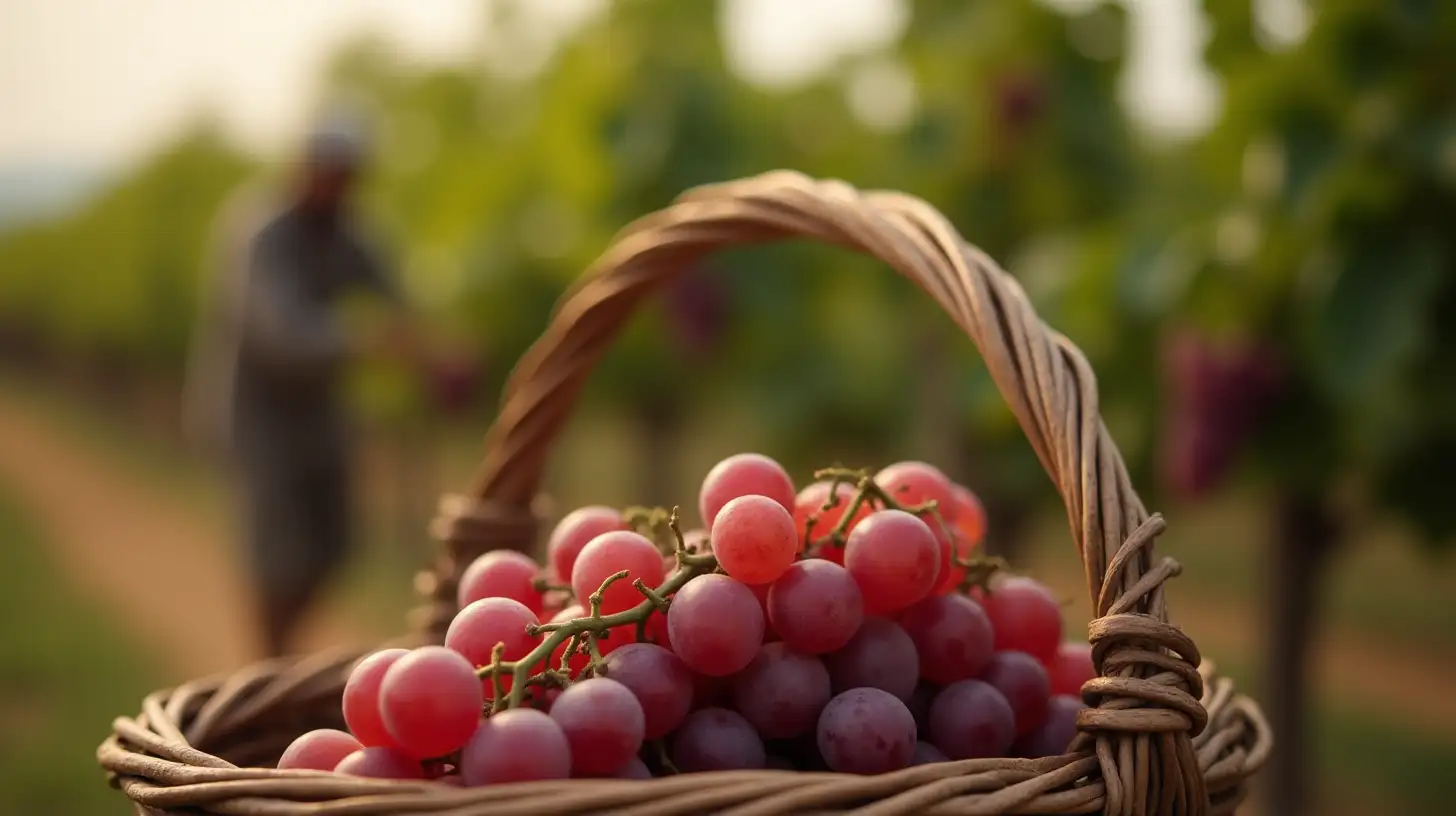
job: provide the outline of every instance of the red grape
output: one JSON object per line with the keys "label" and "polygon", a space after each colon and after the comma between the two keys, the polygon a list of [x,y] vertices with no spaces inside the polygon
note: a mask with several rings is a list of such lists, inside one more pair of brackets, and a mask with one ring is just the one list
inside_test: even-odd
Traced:
{"label": "red grape", "polygon": [[767,612],[769,623],[784,641],[797,650],[810,654],[821,654],[842,648],[854,636],[864,618],[863,601],[858,586],[844,568],[823,559],[808,559],[795,564],[769,588]]}
{"label": "red grape", "polygon": [[912,639],[919,657],[919,671],[922,678],[941,685],[975,677],[987,666],[993,651],[994,635],[989,618],[977,603],[961,595],[941,595],[928,598],[907,609],[899,618],[899,624]]}
{"label": "red grape", "polygon": [[940,595],[949,594],[959,587],[965,576],[965,570],[954,561],[960,554],[959,546],[956,542],[956,534],[953,527],[949,527],[933,517],[929,517],[925,519],[937,544],[937,580],[931,594]]}
{"label": "red grape", "polygon": [[1049,662],[1054,659],[1062,639],[1062,615],[1060,606],[1047,588],[1035,581],[1025,577],[1010,577],[993,586],[982,602],[995,631],[995,649],[1023,651],[1044,662]]}
{"label": "red grape", "polygon": [[577,775],[610,775],[621,769],[640,749],[644,738],[645,720],[643,709],[633,692],[621,683],[605,678],[591,678],[568,687],[553,703],[550,716],[565,734],[570,747],[573,773]]}
{"label": "red grape", "polygon": [[981,678],[1003,694],[1011,706],[1015,718],[1017,734],[1024,735],[1041,724],[1047,715],[1048,700],[1051,695],[1049,679],[1045,668],[1033,657],[1023,652],[1003,651],[994,655]]}
{"label": "red grape", "polygon": [[570,583],[576,561],[581,551],[591,540],[604,533],[628,529],[617,509],[601,506],[590,506],[580,508],[563,517],[553,530],[548,541],[547,549],[549,561],[557,578],[564,582]]}
{"label": "red grape", "polygon": [[460,580],[457,593],[457,605],[462,608],[477,600],[490,597],[503,597],[518,601],[537,615],[541,614],[544,604],[542,593],[535,589],[534,582],[541,572],[539,565],[527,555],[511,550],[494,550],[486,553],[475,559],[464,572]]}
{"label": "red grape", "polygon": [[[590,655],[583,641],[568,662],[567,669],[571,678],[575,679],[587,666],[590,660]],[[551,619],[549,623],[560,623],[586,617],[586,613],[579,604],[572,604],[559,612]],[[560,670],[561,662],[570,639],[568,638],[551,651],[547,667],[552,670]]]}
{"label": "red grape", "polygon": [[845,549],[841,546],[836,546],[830,542],[826,542],[821,545],[814,547],[812,551],[812,557],[820,560],[824,560],[843,567],[844,561]]}
{"label": "red grape", "polygon": [[721,568],[731,577],[745,584],[767,584],[778,578],[793,563],[799,552],[800,546],[791,514],[774,500],[761,495],[747,495],[730,500],[719,510],[711,533],[712,547]]}
{"label": "red grape", "polygon": [[929,501],[935,501],[938,514],[949,524],[956,516],[957,506],[952,493],[952,482],[939,469],[925,462],[907,461],[890,465],[877,473],[874,478],[875,482],[898,503],[907,507],[917,506]]}
{"label": "red grape", "polygon": [[731,500],[742,496],[757,495],[772,499],[788,511],[792,512],[795,500],[795,491],[791,478],[781,465],[769,457],[753,453],[743,453],[728,457],[713,467],[705,478],[700,491],[699,508],[703,526],[711,531],[720,510]]}
{"label": "red grape", "polygon": [[1096,676],[1096,670],[1092,660],[1092,650],[1090,645],[1085,643],[1066,642],[1059,645],[1056,655],[1046,666],[1049,676],[1052,694],[1080,697],[1082,686]]}
{"label": "red grape", "polygon": [[484,697],[481,683],[472,665],[456,651],[441,646],[426,646],[415,649],[395,662],[386,672],[380,687],[380,709],[385,726],[397,745],[406,753],[422,758],[443,756],[461,747],[474,732],[481,717]]}
{"label": "red grape", "polygon": [[394,743],[381,718],[379,706],[379,688],[386,670],[409,651],[404,648],[395,648],[380,651],[368,656],[355,665],[344,688],[342,699],[343,717],[351,733],[366,747],[392,747]]}
{"label": "red grape", "polygon": [[918,732],[913,717],[902,701],[890,693],[874,688],[856,688],[834,697],[824,708],[817,725],[817,741],[820,752],[830,768],[841,773],[870,774],[884,773],[908,767],[914,755]]}
{"label": "red grape", "polygon": [[531,708],[518,708],[500,712],[484,720],[461,750],[459,769],[464,784],[471,786],[527,781],[570,778],[572,768],[572,753],[565,734],[551,716]]}
{"label": "red grape", "polygon": [[280,769],[297,769],[327,771],[333,771],[345,757],[365,747],[353,735],[334,729],[318,729],[304,733],[293,741],[278,760],[276,767]]}
{"label": "red grape", "polygon": [[751,724],[738,713],[720,708],[703,708],[690,714],[673,736],[671,754],[673,765],[683,772],[700,772],[726,770],[751,770],[765,768],[766,756],[763,743]]}
{"label": "red grape", "polygon": [[1076,724],[1078,712],[1085,707],[1079,698],[1065,695],[1054,695],[1048,703],[1046,716],[1041,725],[1019,738],[1012,749],[1012,755],[1027,758],[1038,758],[1048,756],[1059,756],[1067,752],[1078,731]]}
{"label": "red grape", "polygon": [[953,760],[1004,756],[1016,738],[1014,714],[1008,701],[997,689],[982,680],[961,680],[944,688],[933,702],[930,714],[930,742]]}
{"label": "red grape", "polygon": [[936,746],[922,740],[916,743],[914,751],[910,765],[915,766],[950,761]]}
{"label": "red grape", "polygon": [[864,620],[859,630],[844,648],[824,656],[824,662],[830,674],[833,691],[837,694],[856,688],[867,687],[881,689],[902,700],[908,700],[917,686],[919,658],[913,640],[899,625],[886,619],[870,617]]}
{"label": "red grape", "polygon": [[614,531],[600,535],[588,543],[581,551],[576,561],[571,579],[571,584],[579,602],[587,609],[590,597],[611,576],[625,569],[628,574],[608,587],[602,595],[601,611],[604,616],[631,609],[646,600],[632,585],[634,580],[641,579],[647,587],[656,588],[664,579],[664,567],[661,554],[652,542],[640,534],[629,531]]}
{"label": "red grape", "polygon": [[610,776],[613,778],[624,779],[643,780],[653,778],[651,772],[639,756],[633,756],[626,765]]}
{"label": "red grape", "polygon": [[653,643],[668,649],[673,649],[669,634],[668,625],[669,613],[654,611],[647,620],[645,627],[646,642]]}
{"label": "red grape", "polygon": [[644,643],[634,643],[621,646],[605,659],[606,676],[624,686],[635,695],[644,713],[644,735],[646,739],[660,739],[679,726],[692,708],[694,679],[692,673],[677,655],[663,647]]}
{"label": "red grape", "polygon": [[797,736],[814,728],[820,713],[831,697],[831,686],[828,672],[817,658],[793,651],[785,643],[770,643],[761,647],[756,657],[734,680],[734,706],[765,739],[781,739]]}
{"label": "red grape", "polygon": [[678,591],[670,607],[668,626],[673,649],[694,672],[712,676],[725,676],[741,670],[751,662],[763,638],[764,628],[763,613],[752,591],[744,585],[724,575],[706,574],[692,579]]}
{"label": "red grape", "polygon": [[358,777],[401,780],[418,780],[425,779],[425,773],[418,760],[391,748],[375,746],[363,748],[348,755],[333,769],[336,773]]}
{"label": "red grape", "polygon": [[963,485],[951,484],[951,490],[955,511],[953,515],[954,526],[964,539],[967,550],[973,549],[980,544],[984,537],[986,529],[986,515],[984,507],[977,496]]}
{"label": "red grape", "polygon": [[[801,541],[816,542],[830,534],[848,510],[851,501],[857,491],[854,486],[844,482],[835,483],[824,481],[808,485],[796,496],[793,509],[796,533],[801,537]],[[860,505],[848,526],[849,531],[860,521],[874,511],[873,505],[867,501]],[[826,508],[830,495],[831,484],[835,484],[834,495],[838,500],[832,507]]]}
{"label": "red grape", "polygon": [[[491,664],[494,646],[504,643],[503,660],[511,661],[523,658],[538,645],[539,639],[527,634],[527,627],[538,622],[536,616],[520,602],[506,598],[484,598],[469,605],[460,611],[447,628],[445,646],[461,654],[476,668]],[[482,682],[487,699],[493,699],[494,692],[492,684],[488,678]],[[513,681],[510,674],[501,677],[503,689],[508,692]]]}
{"label": "red grape", "polygon": [[850,535],[846,546],[844,565],[860,588],[866,613],[885,614],[899,611],[928,596],[937,583],[939,565],[940,547],[928,526],[911,514],[896,510],[877,511],[861,522]]}
{"label": "red grape", "polygon": [[758,602],[764,617],[764,642],[773,642],[782,640],[769,617],[768,604],[768,599],[772,584],[748,585]]}

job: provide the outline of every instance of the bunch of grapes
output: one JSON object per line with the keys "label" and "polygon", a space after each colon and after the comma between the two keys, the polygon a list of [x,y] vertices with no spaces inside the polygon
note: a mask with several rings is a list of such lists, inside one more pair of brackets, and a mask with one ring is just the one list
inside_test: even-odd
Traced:
{"label": "bunch of grapes", "polygon": [[976,554],[986,523],[979,500],[928,463],[903,462],[877,472],[825,469],[799,491],[779,463],[758,454],[739,454],[714,466],[701,487],[699,510],[707,528],[682,533],[675,511],[586,507],[565,516],[551,534],[545,568],[519,552],[487,552],[467,568],[459,584],[460,609],[441,646],[380,651],[357,664],[343,693],[343,714],[350,732],[318,730],[300,736],[278,765],[390,779],[433,779],[466,786],[561,778],[634,778],[722,770],[772,768],[876,774],[925,763],[981,757],[1041,757],[1065,753],[1076,732],[1080,687],[1095,674],[1088,645],[1063,642],[1060,604],[1034,580],[997,574],[998,563]]}

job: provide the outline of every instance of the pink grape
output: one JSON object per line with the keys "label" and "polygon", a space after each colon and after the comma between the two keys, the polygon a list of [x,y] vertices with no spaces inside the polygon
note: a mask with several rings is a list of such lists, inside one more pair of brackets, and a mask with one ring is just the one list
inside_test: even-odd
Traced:
{"label": "pink grape", "polygon": [[988,683],[975,679],[958,681],[944,688],[933,702],[930,714],[930,742],[952,760],[1005,756],[1016,737],[1014,714],[1004,695]]}
{"label": "pink grape", "polygon": [[938,580],[931,594],[940,595],[949,594],[956,591],[964,580],[966,572],[955,560],[966,557],[954,527],[940,524],[931,519],[927,520],[937,544],[938,562]]}
{"label": "pink grape", "polygon": [[426,778],[423,768],[418,760],[391,748],[375,746],[364,748],[348,755],[333,769],[336,773],[365,778],[404,780],[420,780]]}
{"label": "pink grape", "polygon": [[465,786],[476,786],[514,782],[570,778],[572,768],[572,754],[566,736],[556,722],[546,714],[530,708],[518,708],[500,712],[482,721],[462,750],[459,762],[460,773]]}
{"label": "pink grape", "polygon": [[775,580],[794,563],[800,547],[790,512],[772,499],[758,495],[748,495],[729,500],[718,513],[711,534],[712,548],[723,571],[736,580],[749,585],[766,584]]}
{"label": "pink grape", "polygon": [[628,763],[612,775],[612,778],[623,779],[643,780],[653,778],[651,772],[639,756],[633,756]]}
{"label": "pink grape", "polygon": [[842,648],[857,632],[864,618],[863,600],[858,586],[846,570],[837,565],[823,559],[808,559],[794,564],[768,590],[767,620],[782,639],[796,650],[810,654],[822,654]]}
{"label": "pink grape", "polygon": [[[795,499],[793,511],[796,532],[802,541],[817,542],[830,534],[848,510],[850,503],[857,491],[854,486],[844,482],[837,483],[833,494],[838,501],[833,507],[825,508],[831,494],[831,482],[821,481],[809,485],[799,492]],[[873,505],[867,501],[859,506],[848,526],[849,530],[874,511]]]}
{"label": "pink grape", "polygon": [[720,708],[703,708],[691,714],[673,736],[671,754],[672,763],[682,772],[699,772],[729,770],[750,770],[764,768],[767,760],[763,743],[752,725],[744,718],[735,712]]}
{"label": "pink grape", "polygon": [[693,702],[693,674],[677,655],[663,647],[644,643],[625,644],[610,654],[605,661],[606,677],[623,685],[636,697],[644,712],[644,738],[660,739],[679,726],[691,710]]}
{"label": "pink grape", "polygon": [[1018,735],[1024,735],[1041,724],[1047,716],[1048,701],[1051,695],[1049,678],[1045,669],[1035,658],[1023,652],[1006,651],[996,653],[982,674],[981,679],[993,686],[1005,696],[1013,711]]}
{"label": "pink grape", "polygon": [[917,742],[915,748],[910,765],[915,766],[950,761],[936,746],[922,740]]}
{"label": "pink grape", "polygon": [[335,729],[317,729],[305,733],[294,740],[280,757],[276,766],[280,769],[297,769],[331,771],[347,756],[365,747],[352,735]]}
{"label": "pink grape", "polygon": [[616,581],[602,593],[601,611],[604,616],[628,610],[645,601],[644,597],[633,585],[633,581],[639,579],[650,588],[657,588],[665,578],[662,557],[654,544],[644,536],[630,531],[615,531],[602,534],[590,541],[581,551],[574,566],[571,583],[578,600],[586,609],[591,595],[596,592],[609,577],[624,570],[629,574]]}
{"label": "pink grape", "polygon": [[921,505],[928,501],[935,501],[938,514],[948,523],[955,519],[958,508],[954,498],[950,479],[936,467],[924,462],[907,461],[893,464],[879,471],[873,480],[898,503],[907,507]]}
{"label": "pink grape", "polygon": [[1051,690],[1053,694],[1080,697],[1082,686],[1097,675],[1092,659],[1092,650],[1090,644],[1070,642],[1059,644],[1056,655],[1046,666],[1049,676]]}
{"label": "pink grape", "polygon": [[867,687],[881,689],[902,700],[909,700],[917,685],[919,659],[913,640],[897,623],[881,618],[870,617],[864,620],[859,630],[843,648],[824,656],[824,662],[829,672],[834,693],[839,694],[854,688]]}
{"label": "pink grape", "polygon": [[912,715],[901,700],[883,690],[871,688],[856,688],[836,696],[825,706],[817,725],[817,741],[820,753],[830,768],[841,773],[870,774],[884,773],[908,767],[914,755],[917,738],[917,729]]}
{"label": "pink grape", "polygon": [[544,607],[543,594],[535,589],[534,582],[541,572],[540,566],[527,555],[511,550],[496,550],[485,553],[474,560],[462,574],[457,591],[457,602],[460,609],[477,600],[490,597],[503,597],[518,601],[539,616]]}
{"label": "pink grape", "polygon": [[725,676],[741,670],[751,662],[763,640],[764,628],[763,613],[752,591],[746,586],[725,575],[707,574],[693,578],[678,591],[671,605],[668,617],[668,629],[676,654],[696,673],[712,676]]}
{"label": "pink grape", "polygon": [[794,651],[783,643],[770,643],[761,647],[753,662],[734,678],[734,708],[747,719],[764,739],[785,739],[805,733],[814,727],[822,710],[831,698],[831,685],[828,672],[817,658]]}
{"label": "pink grape", "polygon": [[581,551],[591,540],[604,533],[628,529],[617,509],[601,506],[586,506],[573,511],[561,519],[553,530],[547,544],[548,558],[557,578],[564,582],[570,582],[576,561]]}
{"label": "pink grape", "polygon": [[787,511],[792,512],[795,501],[795,489],[789,475],[779,463],[763,454],[742,453],[728,457],[714,466],[705,478],[700,491],[699,504],[700,516],[704,527],[712,532],[718,512],[733,499],[749,495],[759,495],[774,500]]}
{"label": "pink grape", "polygon": [[981,543],[984,537],[987,525],[985,509],[978,497],[970,490],[960,484],[951,484],[952,499],[955,507],[953,515],[954,525],[965,541],[967,549],[973,549]]}
{"label": "pink grape", "polygon": [[456,651],[441,646],[426,646],[415,649],[395,662],[385,673],[380,689],[380,709],[386,729],[403,752],[422,758],[442,756],[460,748],[474,732],[481,716],[484,698],[481,683],[472,665]]}
{"label": "pink grape", "polygon": [[1065,695],[1054,695],[1048,703],[1046,716],[1041,724],[1018,739],[1012,749],[1012,755],[1027,758],[1037,758],[1049,756],[1059,756],[1067,752],[1078,731],[1076,723],[1078,713],[1085,707],[1079,698]]}
{"label": "pink grape", "polygon": [[[463,608],[452,621],[446,631],[445,646],[463,655],[472,666],[481,667],[491,664],[494,647],[500,643],[504,644],[503,660],[511,661],[523,658],[538,645],[539,639],[527,634],[527,627],[538,622],[535,614],[518,601],[499,597],[482,599]],[[495,690],[487,678],[482,685],[487,699],[493,699]],[[501,677],[503,690],[509,692],[513,681],[509,674]]]}
{"label": "pink grape", "polygon": [[928,598],[907,609],[899,618],[899,623],[914,642],[919,658],[920,675],[931,682],[942,685],[978,676],[987,666],[992,656],[995,636],[986,612],[975,602],[961,595],[941,595]]}
{"label": "pink grape", "polygon": [[1060,605],[1048,589],[1036,581],[1022,577],[1012,577],[995,584],[982,602],[995,631],[995,648],[999,651],[1023,651],[1044,662],[1054,661],[1062,639],[1062,617]]}
{"label": "pink grape", "polygon": [[380,685],[387,669],[409,652],[404,648],[395,648],[380,651],[368,656],[355,665],[346,683],[342,697],[343,717],[351,733],[366,747],[392,747],[395,741],[389,734],[380,715],[379,700]]}
{"label": "pink grape", "polygon": [[927,525],[914,516],[896,509],[874,512],[861,522],[850,535],[846,546],[844,562],[846,568],[860,588],[866,613],[887,614],[897,612],[928,596],[937,584],[941,548]]}
{"label": "pink grape", "polygon": [[632,691],[617,681],[602,677],[588,679],[568,687],[553,703],[550,716],[563,731],[570,746],[573,774],[602,776],[617,773],[640,749],[644,738],[645,718],[643,708]]}

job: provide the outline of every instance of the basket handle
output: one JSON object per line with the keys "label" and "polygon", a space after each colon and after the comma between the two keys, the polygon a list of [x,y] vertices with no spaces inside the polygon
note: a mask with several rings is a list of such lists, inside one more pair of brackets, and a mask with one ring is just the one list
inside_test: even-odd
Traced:
{"label": "basket handle", "polygon": [[[1206,799],[1190,740],[1206,724],[1197,647],[1169,622],[1161,585],[1180,570],[1175,561],[1153,559],[1152,541],[1163,528],[1161,517],[1149,515],[1131,484],[1124,463],[1100,418],[1095,377],[1085,357],[1072,343],[1040,321],[1019,284],[982,252],[968,245],[940,213],[920,199],[894,192],[859,191],[840,181],[815,180],[787,170],[690,190],[669,207],[632,223],[560,302],[545,333],[525,354],[506,383],[500,414],[487,436],[485,459],[471,494],[445,497],[434,529],[446,552],[424,589],[434,596],[435,611],[427,625],[440,628],[454,611],[454,580],[468,559],[489,548],[531,549],[537,526],[531,507],[540,488],[547,456],[593,367],[642,299],[691,260],[720,248],[806,237],[872,254],[922,287],[972,340],[1064,501],[1097,616],[1088,629],[1100,674],[1083,692],[1098,707],[1084,711],[1079,726],[1094,734],[1110,792],[1148,790],[1164,804]],[[1163,783],[1147,786],[1148,772],[1158,771]]]}

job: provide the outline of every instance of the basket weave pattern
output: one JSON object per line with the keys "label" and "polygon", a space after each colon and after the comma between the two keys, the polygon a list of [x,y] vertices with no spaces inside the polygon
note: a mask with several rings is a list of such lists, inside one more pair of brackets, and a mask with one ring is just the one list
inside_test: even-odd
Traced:
{"label": "basket weave pattern", "polygon": [[463,790],[425,782],[374,781],[323,773],[246,767],[272,762],[292,738],[308,728],[340,726],[339,695],[357,654],[322,654],[295,661],[274,661],[151,695],[137,718],[120,718],[97,756],[140,813],[364,816],[605,813],[639,815],[820,813],[994,815],[1098,813],[1117,816],[1230,814],[1246,794],[1248,778],[1266,761],[1273,739],[1259,708],[1203,663],[1195,643],[1169,622],[1163,583],[1180,572],[1177,562],[1152,554],[1165,522],[1145,509],[1099,416],[1095,378],[1082,352],[1039,320],[1019,285],[924,202],[899,193],[858,191],[845,184],[779,172],[689,191],[670,207],[630,225],[561,303],[545,334],[524,356],[510,378],[479,477],[470,493],[444,497],[433,531],[442,544],[440,560],[416,583],[430,599],[409,642],[440,641],[454,609],[455,583],[468,561],[489,548],[533,549],[538,523],[532,509],[550,450],[593,367],[642,299],[688,262],[715,249],[794,238],[812,239],[872,254],[920,285],[973,341],[1065,503],[1097,616],[1088,629],[1099,676],[1084,686],[1078,737],[1067,756],[1037,760],[975,759],[917,767],[873,777],[781,771],[717,772],[646,781],[574,780]]}

